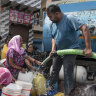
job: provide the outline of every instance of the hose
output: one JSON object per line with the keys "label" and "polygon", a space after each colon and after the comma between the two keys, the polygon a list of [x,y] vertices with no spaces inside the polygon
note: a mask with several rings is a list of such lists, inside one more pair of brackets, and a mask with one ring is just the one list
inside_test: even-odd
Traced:
{"label": "hose", "polygon": [[49,61],[50,61],[51,57],[49,56],[41,63],[42,64],[40,65],[45,64]]}
{"label": "hose", "polygon": [[[87,56],[81,53],[83,53],[83,50],[75,49],[66,49],[64,50],[59,50],[53,53],[53,57],[54,55],[58,55],[58,56],[71,54],[78,55]],[[42,64],[46,64],[51,58],[49,55],[41,64],[42,66]],[[96,53],[94,52],[92,52],[92,54],[91,58],[96,59]]]}
{"label": "hose", "polygon": [[[83,53],[83,50],[73,49],[67,49],[65,50],[58,50],[57,53],[58,56],[62,55],[73,54],[78,55],[87,56],[81,53]],[[94,52],[92,52],[92,54],[91,58],[96,59],[96,53]]]}

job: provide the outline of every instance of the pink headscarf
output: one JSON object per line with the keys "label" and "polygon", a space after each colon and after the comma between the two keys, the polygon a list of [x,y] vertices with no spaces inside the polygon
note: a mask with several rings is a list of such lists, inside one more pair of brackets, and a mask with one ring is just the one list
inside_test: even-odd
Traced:
{"label": "pink headscarf", "polygon": [[22,36],[19,35],[14,36],[9,42],[8,45],[8,49],[7,54],[10,48],[11,49],[12,48],[13,49],[21,55],[24,53],[24,49],[21,47],[20,46],[20,37]]}
{"label": "pink headscarf", "polygon": [[8,85],[10,82],[11,84],[12,78],[12,76],[10,72],[7,68],[0,67],[0,86],[1,84]]}

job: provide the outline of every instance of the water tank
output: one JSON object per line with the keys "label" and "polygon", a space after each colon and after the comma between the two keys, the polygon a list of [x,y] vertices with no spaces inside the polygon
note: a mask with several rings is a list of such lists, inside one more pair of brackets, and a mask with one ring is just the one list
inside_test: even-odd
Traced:
{"label": "water tank", "polygon": [[[84,83],[87,79],[87,69],[86,71],[85,67],[81,66],[78,66],[74,68],[74,80],[76,80],[76,82],[80,83]],[[62,65],[60,72],[59,73],[59,78],[60,80],[64,80],[64,76],[63,67]],[[52,67],[51,65],[50,74],[52,71]]]}

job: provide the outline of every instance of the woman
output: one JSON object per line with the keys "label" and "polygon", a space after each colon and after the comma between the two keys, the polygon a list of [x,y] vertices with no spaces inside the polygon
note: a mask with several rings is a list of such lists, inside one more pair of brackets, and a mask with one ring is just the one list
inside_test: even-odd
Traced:
{"label": "woman", "polygon": [[[37,58],[35,58],[36,56],[36,52],[33,48],[33,45],[31,44],[29,44],[26,51],[27,55],[35,59],[35,62],[32,62],[31,64],[33,67],[32,68],[35,72],[36,70],[37,69],[33,68],[36,67],[37,63],[39,66],[41,64],[38,64],[39,60],[38,62]],[[29,61],[25,59],[25,62],[28,66],[30,63],[30,61]],[[25,65],[24,65],[25,67],[27,66]]]}
{"label": "woman", "polygon": [[[35,59],[34,59],[27,55],[23,48],[22,47],[22,42],[23,44],[22,37],[19,35],[14,36],[10,41],[9,40],[7,55],[7,59],[6,66],[9,70],[15,79],[17,79],[18,75],[20,71],[22,72],[26,72],[26,70],[27,69],[23,68],[24,62],[25,60],[38,63],[39,66],[40,64],[40,62],[36,62]],[[30,66],[29,64],[28,66]]]}
{"label": "woman", "polygon": [[10,39],[13,37],[9,35],[9,37],[8,35],[5,41],[5,45],[4,45],[2,50],[1,53],[1,59],[6,59],[6,55],[8,48],[8,44],[10,40]]}
{"label": "woman", "polygon": [[[38,66],[36,62],[38,62],[38,58],[40,58],[40,53],[35,50],[32,44],[30,44],[27,46],[27,49],[26,52],[28,56],[32,57],[33,58],[35,59],[35,63],[33,61],[32,66],[34,66],[33,69],[35,71],[36,69],[34,69],[34,68],[37,68]],[[25,62],[28,62],[28,61],[25,60]],[[26,65],[24,65],[26,67]],[[29,64],[27,63],[27,64]],[[30,63],[30,62],[29,62]]]}
{"label": "woman", "polygon": [[27,47],[26,53],[29,55],[27,56],[29,56],[36,59],[37,60],[41,61],[41,62],[45,59],[46,53],[42,54],[42,53],[37,51],[38,48],[34,46],[31,44],[30,43]]}
{"label": "woman", "polygon": [[29,56],[36,59],[36,55],[40,52],[38,52],[34,49],[32,44],[29,44],[27,48],[26,52],[28,55]]}
{"label": "woman", "polygon": [[0,67],[0,89],[2,89],[2,87],[7,85],[11,83],[12,81],[12,76],[10,72],[7,68]]}

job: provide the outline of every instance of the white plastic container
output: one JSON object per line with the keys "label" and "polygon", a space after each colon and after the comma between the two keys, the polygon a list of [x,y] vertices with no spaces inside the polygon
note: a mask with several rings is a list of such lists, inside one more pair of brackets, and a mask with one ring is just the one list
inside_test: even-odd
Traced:
{"label": "white plastic container", "polygon": [[10,84],[2,89],[2,92],[1,96],[21,96],[22,87],[13,83],[10,83]]}
{"label": "white plastic container", "polygon": [[32,83],[34,75],[32,71],[28,72],[25,73],[19,72],[18,79],[18,81],[22,81]]}
{"label": "white plastic container", "polygon": [[22,86],[22,89],[21,96],[30,96],[30,92],[32,87],[32,83],[25,82],[21,81],[16,81],[15,83],[20,86]]}

